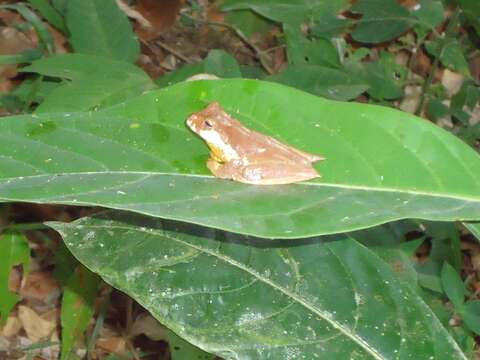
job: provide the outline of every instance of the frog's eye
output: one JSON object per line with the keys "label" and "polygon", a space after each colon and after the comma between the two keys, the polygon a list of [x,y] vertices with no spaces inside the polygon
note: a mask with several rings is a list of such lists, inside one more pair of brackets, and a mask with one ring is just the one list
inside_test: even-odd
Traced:
{"label": "frog's eye", "polygon": [[209,128],[212,128],[213,127],[212,123],[207,120],[205,122],[204,120],[204,125]]}

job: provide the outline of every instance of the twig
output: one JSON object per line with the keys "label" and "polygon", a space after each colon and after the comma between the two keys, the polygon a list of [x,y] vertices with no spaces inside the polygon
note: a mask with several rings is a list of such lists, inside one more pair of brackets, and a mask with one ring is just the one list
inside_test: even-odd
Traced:
{"label": "twig", "polygon": [[126,320],[126,337],[125,335],[126,343],[127,347],[131,349],[130,350],[135,360],[140,360],[140,357],[137,352],[132,341],[131,336],[131,331],[133,324],[133,301],[134,300],[129,297],[127,299]]}
{"label": "twig", "polygon": [[[426,99],[426,95],[432,83],[435,72],[436,73],[439,63],[440,59],[440,54],[439,55],[439,56],[436,56],[433,63],[429,73],[427,79],[423,84],[419,103],[415,112],[416,115],[420,115],[420,114],[422,110]],[[444,50],[442,48],[440,53]]]}
{"label": "twig", "polygon": [[445,38],[442,42],[441,46],[436,56],[434,56],[434,61],[431,68],[427,78],[422,87],[422,91],[419,103],[415,112],[418,116],[421,112],[425,103],[427,93],[432,83],[434,75],[438,68],[440,61],[441,56],[442,58],[443,53],[448,45],[449,45],[448,38],[453,31],[458,21],[458,18],[460,11],[459,7],[457,7],[449,22],[446,30],[445,31]]}
{"label": "twig", "polygon": [[193,63],[193,61],[184,55],[180,53],[166,44],[159,40],[156,40],[155,43],[157,45],[165,50],[169,52],[173,55],[186,63],[191,64]]}
{"label": "twig", "polygon": [[270,66],[268,62],[265,58],[265,54],[266,52],[259,48],[252,42],[237,28],[231,25],[224,23],[206,20],[198,19],[185,14],[183,15],[187,17],[193,21],[207,25],[214,26],[223,27],[233,32],[247,47],[251,49],[256,57],[260,62],[263,67],[269,74],[273,74],[274,70]]}
{"label": "twig", "polygon": [[110,286],[107,291],[108,291],[104,299],[101,304],[99,313],[95,322],[95,325],[91,334],[87,342],[87,360],[92,360],[96,341],[98,337],[103,326],[104,321],[108,307],[110,304],[110,297],[112,289]]}
{"label": "twig", "polygon": [[16,224],[10,224],[6,226],[4,230],[11,231],[22,232],[26,231],[39,230],[45,230],[52,229],[46,225],[42,223],[18,223]]}

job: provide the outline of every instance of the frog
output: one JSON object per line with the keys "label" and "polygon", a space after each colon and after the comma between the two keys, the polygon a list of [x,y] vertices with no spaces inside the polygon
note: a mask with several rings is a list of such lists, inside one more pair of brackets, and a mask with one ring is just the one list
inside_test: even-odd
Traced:
{"label": "frog", "polygon": [[228,179],[243,183],[257,185],[271,185],[288,184],[322,177],[313,166],[314,162],[325,160],[323,156],[312,154],[283,143],[272,137],[248,128],[225,111],[218,102],[212,102],[203,109],[190,115],[186,121],[187,126],[196,134],[205,141],[210,150],[210,157],[207,161],[207,167],[216,178]]}

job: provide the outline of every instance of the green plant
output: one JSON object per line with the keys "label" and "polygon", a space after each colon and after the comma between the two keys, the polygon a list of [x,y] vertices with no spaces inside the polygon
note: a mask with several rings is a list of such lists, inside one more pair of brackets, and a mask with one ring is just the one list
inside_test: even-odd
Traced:
{"label": "green plant", "polygon": [[[74,54],[50,56],[33,61],[21,70],[33,78],[14,94],[20,107],[34,111],[0,121],[0,200],[5,201],[109,208],[73,222],[50,221],[46,224],[60,233],[67,248],[82,265],[62,250],[58,264],[74,275],[64,279],[62,358],[70,356],[74,339],[86,329],[100,281],[96,276],[135,299],[177,335],[204,351],[229,359],[353,358],[378,359],[418,357],[441,359],[464,359],[473,351],[473,333],[478,334],[479,299],[465,300],[465,287],[459,275],[461,234],[454,222],[462,222],[479,240],[480,200],[480,158],[474,149],[457,137],[420,117],[386,107],[403,98],[405,88],[418,79],[421,90],[415,112],[452,116],[454,131],[474,145],[477,138],[469,121],[480,96],[477,83],[471,76],[467,61],[479,33],[458,37],[458,28],[479,30],[473,2],[461,1],[446,18],[442,1],[424,0],[410,10],[393,1],[361,0],[351,7],[345,0],[259,1],[224,0],[222,8],[229,12],[231,24],[219,24],[197,16],[198,3],[181,14],[189,26],[224,26],[246,44],[259,67],[239,65],[230,54],[213,49],[202,62],[185,66],[154,82],[134,64],[139,46],[123,14],[115,6],[113,0],[64,1],[30,1],[45,19],[69,35]],[[318,180],[283,186],[250,186],[214,178],[207,169],[208,147],[184,125],[186,117],[215,100],[247,126],[313,153],[324,154],[327,160],[316,165],[323,177]],[[288,62],[283,70],[274,74],[270,52],[252,44],[248,34],[279,25],[283,34],[275,40],[285,46]],[[431,72],[421,81],[392,55],[395,49],[425,49],[433,58]],[[455,70],[469,78],[445,106],[446,92],[435,87],[434,74],[439,67]],[[448,325],[451,315],[442,303],[445,293],[466,326],[460,328]],[[417,247],[431,241],[429,261],[419,266],[411,259]],[[225,79],[213,81],[182,81],[198,72],[212,73]],[[4,281],[13,265],[28,262],[26,256],[12,258],[0,272]],[[2,320],[16,301],[0,301]],[[181,344],[187,356],[211,357]],[[363,95],[371,104],[333,101],[355,99]],[[344,40],[345,32],[363,46],[355,47]],[[3,246],[23,246],[4,235]],[[121,31],[114,33],[107,24],[111,16]],[[109,39],[106,43],[88,40],[100,34]],[[381,51],[371,45],[389,42],[390,47]],[[235,10],[247,21],[234,22]],[[447,27],[444,37],[438,32],[441,23]],[[127,39],[126,50],[117,39]]]}

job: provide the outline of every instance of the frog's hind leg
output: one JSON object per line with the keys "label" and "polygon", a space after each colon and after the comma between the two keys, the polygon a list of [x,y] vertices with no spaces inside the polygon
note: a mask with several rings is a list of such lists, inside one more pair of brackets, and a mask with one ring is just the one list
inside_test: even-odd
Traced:
{"label": "frog's hind leg", "polygon": [[292,148],[295,152],[310,162],[314,162],[318,161],[325,160],[325,157],[319,155],[306,152],[303,151],[295,148]]}
{"label": "frog's hind leg", "polygon": [[288,184],[312,179],[321,177],[319,173],[311,166],[306,164],[275,162],[262,164],[261,166],[255,165],[250,165],[244,166],[239,174],[234,173],[233,179],[241,182],[259,185],[269,185]]}

